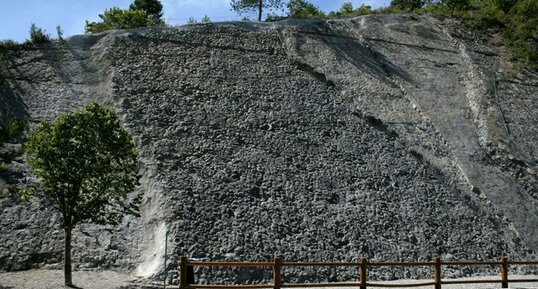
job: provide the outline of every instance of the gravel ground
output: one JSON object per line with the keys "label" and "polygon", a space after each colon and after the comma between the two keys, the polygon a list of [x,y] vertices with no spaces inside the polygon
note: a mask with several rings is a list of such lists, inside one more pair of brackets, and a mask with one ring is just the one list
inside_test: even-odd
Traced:
{"label": "gravel ground", "polygon": [[[0,289],[46,289],[69,288],[63,285],[63,271],[59,270],[31,270],[27,271],[0,273]],[[135,277],[111,271],[78,271],[73,273],[73,282],[75,286],[86,289],[112,289],[126,287],[131,282],[136,281]]]}
{"label": "gravel ground", "polygon": [[[59,270],[31,270],[15,272],[0,273],[0,289],[46,289],[69,288],[63,285],[63,272]],[[132,276],[111,271],[80,271],[72,273],[75,285],[85,289],[124,289],[147,288],[162,288],[162,286],[147,284]],[[500,285],[490,284],[478,284],[474,285],[445,285],[441,288],[456,289],[480,289],[501,288]],[[520,283],[509,288],[538,288],[538,282],[531,282],[527,283]],[[511,275],[510,277],[514,279],[537,279],[538,275],[531,275],[521,276]],[[484,277],[463,278],[462,280],[498,279],[498,276],[486,276]],[[418,281],[405,280],[385,282],[390,284],[399,283],[407,283],[411,284]],[[433,286],[414,287],[417,288],[433,288]],[[167,288],[176,288],[175,284]],[[343,289],[357,289],[353,287]],[[378,288],[389,288],[387,287],[375,287]]]}
{"label": "gravel ground", "polygon": [[[488,289],[501,288],[501,284],[461,284],[459,285],[443,285],[442,288],[451,289]],[[538,282],[531,282],[527,283],[520,283],[513,285],[509,285],[509,288],[522,289],[538,288]],[[495,276],[490,276],[476,277],[462,278],[457,280],[494,280],[499,279],[499,275]],[[428,282],[429,280],[422,281],[410,280],[401,280],[395,281],[382,282],[385,283],[391,284],[398,283],[411,284],[415,283]],[[516,279],[537,279],[538,276],[534,275],[527,275],[523,276],[519,275],[510,275],[509,278]],[[422,286],[420,287],[413,287],[416,288],[433,288],[433,286]],[[389,287],[374,287],[377,288],[391,288]],[[376,281],[371,283],[377,283]]]}

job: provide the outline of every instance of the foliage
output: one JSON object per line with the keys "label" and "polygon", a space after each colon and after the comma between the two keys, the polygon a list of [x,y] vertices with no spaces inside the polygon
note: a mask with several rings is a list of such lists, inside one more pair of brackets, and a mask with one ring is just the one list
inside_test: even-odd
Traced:
{"label": "foliage", "polygon": [[21,136],[25,129],[27,125],[25,120],[20,118],[8,118],[10,119],[0,120],[0,145],[7,142],[11,141]]}
{"label": "foliage", "polygon": [[91,103],[87,107],[61,116],[52,123],[41,123],[29,136],[25,148],[32,171],[40,180],[41,188],[45,194],[53,198],[57,203],[58,209],[69,218],[68,223],[73,226],[81,221],[90,221],[100,224],[118,224],[121,220],[124,213],[133,213],[130,207],[124,207],[123,200],[127,194],[132,191],[137,183],[137,154],[132,137],[121,125],[112,109],[103,107],[96,103]]}
{"label": "foliage", "polygon": [[204,16],[201,20],[202,23],[210,23],[211,21],[210,17],[206,15],[204,15]]}
{"label": "foliage", "polygon": [[233,11],[237,12],[239,14],[246,12],[254,11],[258,10],[258,21],[262,20],[263,9],[277,9],[281,8],[283,4],[282,0],[230,0],[230,4]]}
{"label": "foliage", "polygon": [[329,18],[334,18],[349,17],[362,15],[371,14],[375,11],[371,9],[371,6],[367,6],[363,4],[358,8],[353,10],[353,6],[351,2],[346,2],[345,1],[338,12],[331,11],[328,15]]}
{"label": "foliage", "polygon": [[288,14],[290,18],[302,19],[315,18],[320,18],[324,17],[324,13],[312,4],[305,0],[290,0],[287,5],[288,10]]}
{"label": "foliage", "polygon": [[29,34],[29,39],[27,39],[26,43],[37,44],[50,43],[52,39],[51,38],[50,34],[48,34],[44,29],[37,27],[33,22],[30,27]]}
{"label": "foliage", "polygon": [[129,7],[130,10],[141,10],[146,12],[153,19],[155,23],[161,23],[163,22],[162,18],[163,14],[162,9],[163,11],[163,6],[159,0],[134,0],[134,1]]}
{"label": "foliage", "polygon": [[352,14],[353,12],[353,6],[351,2],[344,2],[341,7],[339,12],[342,14]]}
{"label": "foliage", "polygon": [[411,11],[422,8],[425,4],[425,0],[392,0],[390,4],[390,6],[400,10],[404,10]]}
{"label": "foliage", "polygon": [[58,41],[64,41],[63,34],[64,33],[63,30],[59,24],[57,27],[56,25],[56,29]]}
{"label": "foliage", "polygon": [[[8,171],[9,169],[9,165],[6,163],[2,161],[1,163],[0,161],[0,173],[3,173]],[[6,197],[8,192],[2,192],[2,195],[1,193],[0,198]]]}
{"label": "foliage", "polygon": [[[208,15],[204,15],[204,16],[200,21],[200,23],[211,23],[211,20],[209,16]],[[187,21],[187,24],[196,24],[199,22],[193,17],[189,17]]]}
{"label": "foliage", "polygon": [[371,14],[373,13],[371,6],[365,5],[363,4],[358,8],[354,10],[354,13],[358,15],[362,15]]}
{"label": "foliage", "polygon": [[20,44],[14,40],[12,39],[6,39],[0,41],[0,51],[3,50],[12,50],[16,49],[20,47]]}
{"label": "foliage", "polygon": [[103,20],[100,22],[90,22],[86,21],[85,29],[86,33],[96,33],[116,29],[126,29],[142,27],[149,27],[159,25],[153,19],[146,11],[140,10],[124,10],[117,7],[112,8],[108,9],[103,13],[98,16]]}
{"label": "foliage", "polygon": [[504,34],[512,48],[513,55],[517,58],[523,60],[533,69],[538,69],[538,1],[534,0],[519,0],[510,9],[508,13],[508,20],[505,24]]}
{"label": "foliage", "polygon": [[[287,19],[287,17],[278,15],[275,13],[270,13],[265,20],[267,22],[274,22],[283,20]],[[243,19],[243,21],[247,21],[250,19],[246,18],[248,19]]]}
{"label": "foliage", "polygon": [[[27,159],[32,171],[38,178],[42,192],[51,200],[62,214],[65,233],[65,284],[72,287],[71,270],[71,231],[80,222],[89,221],[99,224],[119,224],[125,214],[136,214],[140,199],[136,198],[131,202],[126,202],[126,198],[138,183],[137,166],[137,153],[131,135],[121,125],[113,110],[109,108],[104,108],[95,102],[86,107],[60,116],[52,123],[42,123],[31,132],[25,145]],[[23,194],[23,198],[29,197]]]}
{"label": "foliage", "polygon": [[470,0],[441,0],[441,4],[447,7],[450,11],[450,15],[453,17],[456,10],[462,10],[470,8],[471,2],[470,4]]}
{"label": "foliage", "polygon": [[193,17],[189,17],[187,21],[187,24],[196,24],[197,22],[197,20]]}
{"label": "foliage", "polygon": [[[12,183],[9,172],[9,167],[13,160],[22,155],[22,150],[10,148],[11,149],[3,149],[0,153],[0,179],[7,185],[6,189],[0,192],[0,198],[6,197],[17,191],[17,186]],[[0,120],[0,148],[5,143],[13,141],[20,138],[26,128],[26,121],[21,118],[14,117]]]}
{"label": "foliage", "polygon": [[[0,50],[0,73],[4,65],[4,60],[2,50]],[[0,75],[0,86],[2,86],[3,85],[5,81],[1,74]]]}
{"label": "foliage", "polygon": [[531,69],[538,70],[538,40],[536,36],[538,35],[538,1],[534,0],[483,0],[473,2],[463,7],[456,7],[455,12],[450,14],[461,19],[465,22],[472,25],[477,28],[482,29],[496,30],[502,33],[506,45],[510,47],[514,58],[519,60],[523,65]]}
{"label": "foliage", "polygon": [[356,9],[349,13],[350,7],[347,3],[337,12],[330,12],[328,17],[343,17],[374,13],[397,13],[402,12],[429,13],[437,15],[456,17],[465,23],[479,29],[495,30],[503,34],[505,44],[511,48],[513,57],[526,67],[538,71],[538,1],[534,0],[392,0],[390,7],[372,10],[367,5],[362,9]]}

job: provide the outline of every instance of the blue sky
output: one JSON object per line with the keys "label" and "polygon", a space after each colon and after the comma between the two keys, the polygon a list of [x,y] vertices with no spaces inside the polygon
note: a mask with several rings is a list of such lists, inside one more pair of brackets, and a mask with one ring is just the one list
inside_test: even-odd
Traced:
{"label": "blue sky", "polygon": [[[61,25],[65,37],[84,33],[85,20],[98,21],[98,14],[109,8],[115,6],[126,9],[133,0],[0,0],[0,40],[11,39],[21,42],[27,38],[29,28],[32,22],[48,31],[52,36],[56,37],[56,26]],[[180,25],[185,23],[190,16],[199,20],[205,15],[209,16],[213,22],[232,20],[239,20],[244,16],[239,16],[230,10],[229,0],[161,0],[164,7],[164,17],[166,22],[173,25]],[[308,1],[326,12],[338,10],[344,2],[352,2],[354,7],[358,7],[362,4],[369,5],[375,8],[388,5],[391,0],[312,0]],[[251,14],[249,18],[256,19],[255,15]]]}

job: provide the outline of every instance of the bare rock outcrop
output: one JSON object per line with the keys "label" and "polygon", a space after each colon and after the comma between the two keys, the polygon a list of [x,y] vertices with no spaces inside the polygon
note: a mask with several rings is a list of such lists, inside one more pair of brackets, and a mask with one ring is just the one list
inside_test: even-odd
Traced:
{"label": "bare rock outcrop", "polygon": [[[173,261],[180,255],[211,259],[268,260],[277,255],[289,260],[351,260],[363,256],[379,260],[429,260],[434,256],[451,259],[529,258],[538,249],[537,160],[538,152],[537,75],[530,71],[512,77],[504,69],[506,63],[501,47],[490,47],[453,22],[415,15],[370,15],[351,19],[322,21],[293,21],[265,24],[231,22],[162,29],[139,29],[68,38],[67,43],[10,52],[2,74],[8,80],[0,95],[0,117],[27,116],[33,123],[54,118],[60,113],[94,100],[114,106],[129,130],[135,135],[141,152],[142,190],[145,194],[141,219],[128,218],[118,229],[86,225],[77,229],[74,257],[80,266],[118,268],[149,277],[161,273],[166,232]],[[61,261],[59,218],[44,200],[33,199],[29,205],[1,198],[0,270],[18,270]],[[289,271],[285,275],[292,280],[347,280],[357,272]],[[269,272],[237,274],[235,280],[263,279]],[[199,272],[203,279],[230,277],[210,271]],[[380,278],[408,277],[396,272],[378,272]],[[430,274],[428,268],[412,271],[412,275]]]}

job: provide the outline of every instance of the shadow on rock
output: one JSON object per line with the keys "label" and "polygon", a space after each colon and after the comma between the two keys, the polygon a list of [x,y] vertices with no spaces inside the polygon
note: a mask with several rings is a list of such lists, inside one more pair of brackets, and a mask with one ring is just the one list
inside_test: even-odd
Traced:
{"label": "shadow on rock", "polygon": [[[390,76],[395,76],[408,82],[413,83],[413,79],[409,73],[393,63],[374,49],[365,44],[358,39],[349,36],[336,33],[321,23],[321,26],[312,27],[307,30],[299,30],[298,38],[308,37],[314,39],[328,48],[340,61],[344,61],[351,64],[360,71],[364,71],[381,81],[391,83]],[[309,43],[305,39],[296,43]],[[300,47],[296,47],[296,51],[301,51]]]}

